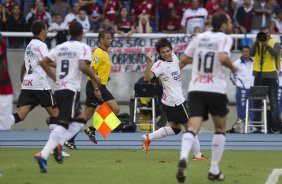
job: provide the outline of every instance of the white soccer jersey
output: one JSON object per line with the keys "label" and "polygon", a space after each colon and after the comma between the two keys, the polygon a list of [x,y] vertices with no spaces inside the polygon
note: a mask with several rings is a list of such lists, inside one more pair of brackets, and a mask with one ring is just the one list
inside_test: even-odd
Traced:
{"label": "white soccer jersey", "polygon": [[40,40],[34,37],[26,47],[24,59],[26,71],[23,82],[21,87],[22,89],[37,90],[51,89],[49,78],[48,78],[46,73],[43,69],[40,64],[40,61],[47,55],[48,51],[47,45],[43,42]]}
{"label": "white soccer jersey", "polygon": [[221,32],[215,32],[207,31],[196,36],[188,46],[184,52],[186,56],[193,58],[192,77],[187,91],[200,91],[213,92],[217,93],[226,94],[226,75],[223,69],[224,68],[218,59],[218,54],[224,52],[230,55],[230,50],[232,46],[232,38]]}
{"label": "white soccer jersey", "polygon": [[48,53],[47,57],[56,63],[56,81],[55,90],[60,90],[67,89],[75,92],[80,91],[81,79],[82,74],[79,68],[79,60],[84,60],[91,61],[91,50],[89,46],[81,42],[71,40],[59,45],[54,48]]}
{"label": "white soccer jersey", "polygon": [[187,9],[184,13],[181,21],[181,25],[186,27],[186,33],[190,33],[190,34],[194,32],[194,28],[197,27],[199,27],[201,32],[203,32],[205,23],[207,18],[208,13],[206,9],[202,8],[198,8],[197,10],[194,10],[190,8],[191,9]]}
{"label": "white soccer jersey", "polygon": [[159,60],[153,64],[151,70],[155,75],[157,77],[161,80],[163,87],[162,103],[169,106],[173,106],[182,104],[185,100],[185,99],[182,92],[182,85],[181,74],[179,66],[179,61],[176,55],[172,53],[173,59],[173,61],[169,62],[161,60]]}

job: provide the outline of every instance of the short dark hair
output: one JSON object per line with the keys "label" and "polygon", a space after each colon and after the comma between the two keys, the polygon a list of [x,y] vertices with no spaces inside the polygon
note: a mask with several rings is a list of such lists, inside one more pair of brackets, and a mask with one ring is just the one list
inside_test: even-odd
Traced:
{"label": "short dark hair", "polygon": [[112,37],[112,33],[108,32],[110,31],[104,30],[100,30],[98,36],[98,42],[100,42],[100,39],[104,38],[106,34],[110,34]]}
{"label": "short dark hair", "polygon": [[72,21],[69,26],[69,32],[72,38],[74,38],[80,36],[83,32],[83,28],[81,24],[82,23],[80,23],[77,21]]}
{"label": "short dark hair", "polygon": [[227,18],[226,14],[222,13],[223,12],[219,12],[214,14],[213,13],[212,20],[212,26],[215,31],[218,31],[221,27],[223,23],[227,23],[228,22],[228,18]]}
{"label": "short dark hair", "polygon": [[34,22],[33,22],[31,26],[31,32],[32,32],[34,36],[38,36],[42,30],[45,30],[46,25],[43,21],[39,20]]}
{"label": "short dark hair", "polygon": [[169,47],[172,51],[172,46],[170,41],[166,38],[161,38],[156,42],[155,47],[158,53],[159,51],[160,53],[160,49],[164,47]]}
{"label": "short dark hair", "polygon": [[250,50],[250,46],[248,45],[243,45],[241,51],[246,48]]}

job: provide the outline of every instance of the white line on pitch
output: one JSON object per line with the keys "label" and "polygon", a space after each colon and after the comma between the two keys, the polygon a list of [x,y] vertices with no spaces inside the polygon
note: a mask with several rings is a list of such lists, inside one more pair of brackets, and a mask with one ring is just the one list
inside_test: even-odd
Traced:
{"label": "white line on pitch", "polygon": [[276,184],[278,181],[280,175],[282,175],[282,169],[273,169],[272,173],[269,175],[268,179],[265,184]]}

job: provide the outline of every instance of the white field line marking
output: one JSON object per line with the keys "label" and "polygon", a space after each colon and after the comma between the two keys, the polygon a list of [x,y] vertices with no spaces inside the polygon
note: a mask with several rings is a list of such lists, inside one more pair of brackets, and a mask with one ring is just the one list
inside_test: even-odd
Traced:
{"label": "white field line marking", "polygon": [[273,169],[272,173],[269,175],[268,179],[265,184],[276,184],[278,181],[280,175],[282,175],[282,169]]}

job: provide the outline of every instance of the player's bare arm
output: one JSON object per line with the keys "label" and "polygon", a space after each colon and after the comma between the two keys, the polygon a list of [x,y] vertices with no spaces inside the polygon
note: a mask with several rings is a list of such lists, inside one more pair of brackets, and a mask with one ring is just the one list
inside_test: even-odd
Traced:
{"label": "player's bare arm", "polygon": [[188,55],[182,54],[180,58],[179,66],[181,70],[183,68],[188,64],[192,64],[193,58],[186,56]]}
{"label": "player's bare arm", "polygon": [[146,54],[147,63],[144,73],[144,80],[147,81],[151,80],[154,76],[154,74],[151,70],[151,68],[153,64],[153,57],[151,52],[150,52]]}
{"label": "player's bare arm", "polygon": [[54,62],[47,57],[44,57],[40,62],[41,67],[42,67],[48,76],[54,81],[56,81],[56,75],[52,71],[49,65],[49,63],[50,63]]}
{"label": "player's bare arm", "polygon": [[234,66],[227,54],[228,53],[221,52],[223,53],[219,53],[218,58],[219,56],[219,62],[220,60],[221,64],[230,69],[232,73],[236,73],[238,69],[238,68]]}

